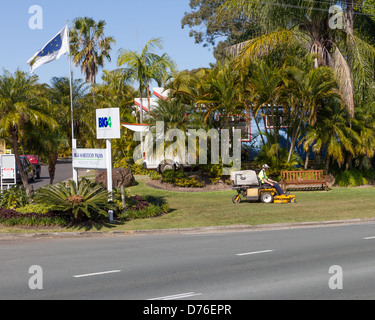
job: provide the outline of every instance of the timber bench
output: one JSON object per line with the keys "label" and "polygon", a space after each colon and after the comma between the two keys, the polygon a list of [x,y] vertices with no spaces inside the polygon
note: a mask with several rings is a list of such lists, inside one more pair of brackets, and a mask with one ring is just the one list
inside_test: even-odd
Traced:
{"label": "timber bench", "polygon": [[327,177],[323,175],[323,170],[303,170],[299,171],[281,171],[281,181],[280,183],[285,193],[287,185],[314,185],[321,184],[323,190],[328,191]]}

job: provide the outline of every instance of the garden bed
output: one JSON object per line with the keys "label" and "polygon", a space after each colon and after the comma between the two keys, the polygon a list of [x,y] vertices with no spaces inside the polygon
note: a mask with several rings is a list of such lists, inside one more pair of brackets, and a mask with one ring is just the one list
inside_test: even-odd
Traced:
{"label": "garden bed", "polygon": [[190,187],[182,187],[174,185],[174,184],[163,182],[160,180],[150,180],[146,182],[146,185],[153,188],[165,190],[169,191],[184,192],[201,192],[222,191],[228,191],[232,189],[231,186],[221,181],[217,183],[207,184],[202,187],[198,188]]}

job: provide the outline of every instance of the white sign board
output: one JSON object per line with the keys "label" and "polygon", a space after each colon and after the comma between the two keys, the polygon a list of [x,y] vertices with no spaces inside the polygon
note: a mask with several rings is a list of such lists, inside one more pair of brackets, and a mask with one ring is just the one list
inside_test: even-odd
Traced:
{"label": "white sign board", "polygon": [[7,185],[15,185],[16,183],[16,171],[15,156],[13,155],[2,155],[0,156],[1,176],[1,189],[4,184]]}
{"label": "white sign board", "polygon": [[97,139],[120,139],[121,135],[120,114],[120,108],[106,108],[104,109],[96,109],[96,121],[97,135]]}
{"label": "white sign board", "polygon": [[106,154],[106,149],[73,149],[73,168],[80,169],[107,169]]}

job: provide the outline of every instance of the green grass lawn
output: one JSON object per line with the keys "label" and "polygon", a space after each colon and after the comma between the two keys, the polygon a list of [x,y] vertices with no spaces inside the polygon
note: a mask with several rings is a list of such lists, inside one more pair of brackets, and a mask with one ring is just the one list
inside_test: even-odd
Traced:
{"label": "green grass lawn", "polygon": [[[296,196],[296,204],[266,204],[244,201],[236,205],[232,203],[232,198],[236,193],[232,191],[204,192],[174,192],[150,188],[146,184],[148,177],[136,176],[138,185],[131,188],[131,195],[150,195],[161,198],[168,202],[171,212],[161,217],[132,221],[93,228],[89,231],[122,231],[197,227],[243,225],[251,225],[300,222],[314,222],[321,221],[375,218],[375,188],[334,188],[327,192],[323,191],[305,191],[293,192]],[[0,232],[21,232],[16,228],[0,228]],[[76,229],[64,229],[64,231],[79,231]],[[28,229],[28,232],[41,231]]]}
{"label": "green grass lawn", "polygon": [[334,188],[328,192],[322,191],[307,191],[293,192],[296,196],[296,204],[267,204],[244,201],[237,205],[232,204],[232,198],[236,193],[231,191],[191,193],[172,192],[148,188],[145,184],[144,180],[138,179],[139,185],[131,189],[132,193],[149,194],[163,198],[169,203],[172,212],[162,217],[128,222],[123,228],[128,229],[146,229],[179,228],[209,226],[240,225],[252,225],[282,223],[340,220],[375,217],[375,188]]}

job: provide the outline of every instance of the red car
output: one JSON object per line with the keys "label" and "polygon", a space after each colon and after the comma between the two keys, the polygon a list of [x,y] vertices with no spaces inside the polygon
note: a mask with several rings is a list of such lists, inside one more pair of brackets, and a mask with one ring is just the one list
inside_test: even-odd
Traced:
{"label": "red car", "polygon": [[41,158],[37,155],[26,155],[26,156],[31,164],[32,164],[35,170],[36,178],[39,179],[40,179],[41,169]]}

